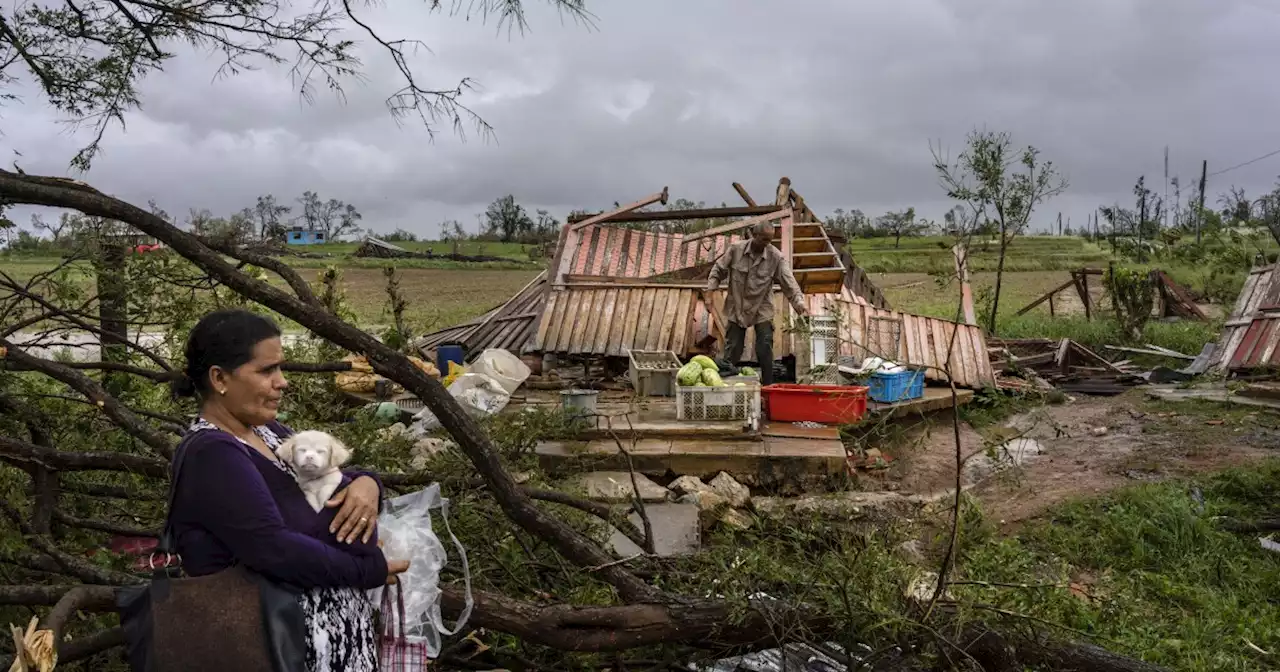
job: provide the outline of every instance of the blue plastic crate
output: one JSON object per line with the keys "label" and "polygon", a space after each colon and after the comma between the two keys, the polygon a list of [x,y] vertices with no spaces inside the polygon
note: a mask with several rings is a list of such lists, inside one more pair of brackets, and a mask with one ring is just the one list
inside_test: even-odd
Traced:
{"label": "blue plastic crate", "polygon": [[882,403],[892,403],[921,398],[924,393],[924,369],[909,369],[895,373],[885,373],[881,372],[873,373],[867,383],[869,390],[868,395],[872,400]]}

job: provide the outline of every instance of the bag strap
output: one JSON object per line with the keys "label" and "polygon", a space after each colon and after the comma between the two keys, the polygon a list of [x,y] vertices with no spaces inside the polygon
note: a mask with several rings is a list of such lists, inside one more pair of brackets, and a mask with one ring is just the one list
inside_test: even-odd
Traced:
{"label": "bag strap", "polygon": [[468,620],[474,604],[468,560],[464,547],[453,532],[449,523],[449,499],[441,497],[441,514],[445,527],[457,550],[461,559],[464,574],[465,590],[465,604],[452,629],[445,627],[443,616],[441,619],[441,623],[437,624],[437,629],[444,635],[449,636],[456,635],[462,628]]}
{"label": "bag strap", "polygon": [[389,584],[383,587],[381,601],[381,610],[384,620],[382,631],[382,636],[387,639],[391,639],[397,642],[405,641],[405,625],[407,621],[404,604],[402,587],[399,581],[393,584]]}
{"label": "bag strap", "polygon": [[179,481],[189,442],[200,430],[190,433],[181,440],[175,450],[170,472],[170,481],[167,498],[167,504],[165,521],[159,541],[152,556],[161,554],[165,555],[165,565],[168,565],[168,557],[176,554],[176,537],[173,527],[173,510]]}

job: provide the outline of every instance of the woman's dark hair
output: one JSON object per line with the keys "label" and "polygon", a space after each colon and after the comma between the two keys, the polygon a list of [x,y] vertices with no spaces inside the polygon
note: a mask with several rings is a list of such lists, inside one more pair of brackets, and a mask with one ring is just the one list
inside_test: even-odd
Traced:
{"label": "woman's dark hair", "polygon": [[282,336],[279,327],[269,318],[245,310],[235,309],[226,309],[210,313],[201,319],[191,330],[186,347],[186,367],[182,375],[173,381],[172,390],[176,396],[189,397],[198,395],[205,396],[209,390],[209,370],[215,366],[228,371],[233,370],[252,360],[254,349],[260,342]]}

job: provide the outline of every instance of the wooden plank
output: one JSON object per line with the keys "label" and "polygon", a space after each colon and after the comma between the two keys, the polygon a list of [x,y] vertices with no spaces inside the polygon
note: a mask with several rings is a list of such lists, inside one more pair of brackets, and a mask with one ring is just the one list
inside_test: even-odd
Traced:
{"label": "wooden plank", "polygon": [[685,352],[687,346],[690,329],[694,324],[693,314],[697,299],[697,293],[692,291],[678,293],[676,305],[676,311],[674,315],[674,326],[671,341],[668,348],[679,356]]}
{"label": "wooden plank", "polygon": [[661,350],[670,350],[675,337],[677,301],[682,298],[680,290],[669,290],[662,313],[662,318],[657,343],[655,348]]}
{"label": "wooden plank", "polygon": [[595,346],[597,331],[600,325],[600,320],[604,305],[606,290],[593,290],[591,302],[590,312],[578,351],[585,353],[597,354]]}
{"label": "wooden plank", "polygon": [[594,292],[590,290],[575,290],[572,308],[574,315],[573,323],[567,334],[567,352],[574,353],[580,353],[582,340],[586,325],[590,317],[590,303]]}
{"label": "wooden plank", "polygon": [[792,246],[791,254],[810,253],[819,253],[826,252],[834,254],[829,240],[823,237],[799,238],[793,237],[790,242]]}
{"label": "wooden plank", "polygon": [[933,346],[931,340],[931,331],[930,329],[932,320],[926,317],[917,317],[916,321],[918,333],[917,338],[919,349],[920,365],[925,366],[937,366],[933,357]]}
{"label": "wooden plank", "polygon": [[553,292],[543,309],[541,317],[538,322],[537,330],[534,336],[533,347],[538,350],[542,350],[546,342],[547,332],[553,317],[555,298],[559,293]]}
{"label": "wooden plank", "polygon": [[1052,299],[1054,295],[1063,290],[1074,285],[1075,281],[1074,278],[1051,290],[1023,308],[1018,311],[1015,315],[1022,315],[1043,303]]}
{"label": "wooden plank", "polygon": [[642,325],[647,318],[647,324],[639,330],[638,338],[643,336],[643,349],[648,350],[656,349],[660,333],[668,290],[663,289],[645,290],[652,293],[652,304],[646,315],[642,315]]}
{"label": "wooden plank", "polygon": [[622,356],[626,354],[623,350],[622,339],[625,332],[627,321],[632,314],[631,298],[639,290],[625,289],[618,289],[617,295],[608,338],[607,354],[611,356]]}
{"label": "wooden plank", "polygon": [[626,331],[623,335],[623,344],[625,350],[639,349],[643,347],[643,337],[638,336],[639,332],[647,327],[647,318],[652,306],[652,290],[648,289],[636,290],[639,295],[637,305],[640,309],[634,311],[628,319]]}
{"label": "wooden plank", "polygon": [[547,338],[545,349],[558,352],[563,350],[566,344],[561,341],[561,335],[565,328],[565,322],[573,320],[569,310],[573,295],[573,291],[558,291],[557,308]]}
{"label": "wooden plank", "polygon": [[737,182],[733,182],[732,185],[735,190],[749,207],[757,207],[757,205],[747,192],[743,186]]}
{"label": "wooden plank", "polygon": [[547,329],[540,349],[551,351],[557,351],[559,334],[569,298],[570,292],[563,290],[555,290],[549,294],[548,299],[551,308],[544,310],[544,318],[547,322]]}
{"label": "wooden plank", "polygon": [[682,340],[684,332],[683,328],[688,319],[689,295],[694,293],[688,290],[673,290],[668,305],[666,318],[664,322],[662,345],[663,349],[675,351],[677,342]]}
{"label": "wooden plank", "polygon": [[618,290],[613,288],[604,291],[605,297],[601,310],[600,321],[595,333],[595,340],[593,344],[593,351],[602,354],[608,354],[610,341],[609,337],[612,331],[618,294]]}
{"label": "wooden plank", "polygon": [[654,302],[646,341],[646,350],[656,350],[661,340],[662,329],[664,324],[666,303],[672,290],[666,289],[655,290]]}
{"label": "wooden plank", "polygon": [[791,261],[795,253],[793,242],[795,238],[794,229],[794,224],[795,218],[792,211],[788,210],[786,215],[781,222],[782,227],[781,236],[781,245],[780,249],[785,260]]}
{"label": "wooden plank", "polygon": [[781,219],[791,213],[790,209],[784,209],[729,223],[684,236],[679,244],[684,245],[705,238],[729,234],[756,225],[754,224]]}
{"label": "wooden plank", "polygon": [[579,231],[585,227],[600,223],[623,214],[629,213],[655,203],[667,204],[668,190],[665,186],[662,190],[636,202],[610,211],[601,213],[569,225],[572,231]]}

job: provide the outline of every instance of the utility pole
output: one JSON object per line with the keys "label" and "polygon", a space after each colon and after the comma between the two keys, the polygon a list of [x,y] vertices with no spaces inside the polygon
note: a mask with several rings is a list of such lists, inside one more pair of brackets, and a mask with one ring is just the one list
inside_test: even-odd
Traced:
{"label": "utility pole", "polygon": [[1199,188],[1198,207],[1196,215],[1196,241],[1198,245],[1201,241],[1201,233],[1206,189],[1207,171],[1207,160],[1202,160],[1202,173],[1199,184]]}
{"label": "utility pole", "polygon": [[1062,235],[1062,216],[1061,212],[1058,212],[1057,217],[1057,235],[1060,236]]}
{"label": "utility pole", "polygon": [[1140,183],[1140,213],[1138,223],[1138,245],[1139,263],[1145,263],[1145,252],[1143,244],[1144,231],[1147,215],[1147,191],[1141,180]]}
{"label": "utility pole", "polygon": [[1168,230],[1169,226],[1168,218],[1169,210],[1169,149],[1167,144],[1164,149],[1164,197],[1163,201],[1164,211],[1164,217],[1163,228]]}

